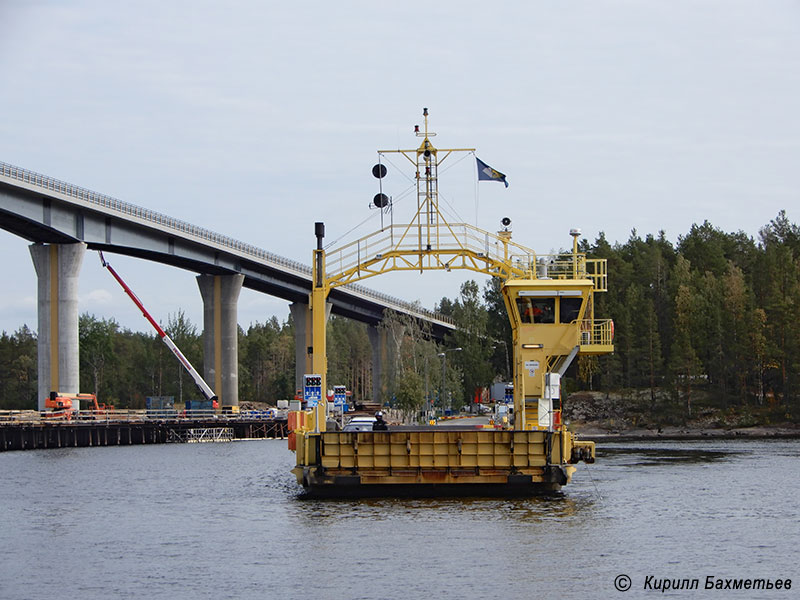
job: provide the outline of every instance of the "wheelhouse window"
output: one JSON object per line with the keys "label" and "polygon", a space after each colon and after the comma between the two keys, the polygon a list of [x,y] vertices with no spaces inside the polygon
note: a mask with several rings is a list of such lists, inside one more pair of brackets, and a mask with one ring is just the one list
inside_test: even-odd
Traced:
{"label": "wheelhouse window", "polygon": [[522,323],[555,323],[555,298],[529,298],[517,298],[517,306]]}
{"label": "wheelhouse window", "polygon": [[578,319],[582,303],[582,298],[562,297],[560,299],[560,313],[559,317],[560,323],[565,324],[570,323]]}

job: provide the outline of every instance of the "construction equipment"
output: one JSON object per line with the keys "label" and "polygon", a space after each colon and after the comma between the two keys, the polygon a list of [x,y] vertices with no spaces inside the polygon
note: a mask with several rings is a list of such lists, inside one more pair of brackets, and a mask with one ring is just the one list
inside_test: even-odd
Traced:
{"label": "construction equipment", "polygon": [[108,262],[104,258],[103,253],[99,252],[102,265],[108,270],[139,309],[143,315],[154,328],[161,339],[164,343],[177,358],[187,371],[196,385],[207,401],[211,401],[216,406],[217,396],[210,387],[203,379],[159,324],[155,321],[135,294]]}
{"label": "construction equipment", "polygon": [[72,419],[76,412],[81,410],[81,402],[89,403],[85,410],[91,411],[92,418],[105,414],[114,410],[113,406],[102,403],[98,403],[96,395],[87,393],[69,394],[54,392],[53,390],[45,401],[45,408],[48,410],[42,415],[46,418],[60,418],[68,420]]}
{"label": "construction equipment", "polygon": [[46,412],[42,413],[43,418],[53,418],[70,420],[75,410],[73,407],[73,401],[72,397],[64,395],[59,395],[55,392],[52,392],[45,401],[45,406]]}

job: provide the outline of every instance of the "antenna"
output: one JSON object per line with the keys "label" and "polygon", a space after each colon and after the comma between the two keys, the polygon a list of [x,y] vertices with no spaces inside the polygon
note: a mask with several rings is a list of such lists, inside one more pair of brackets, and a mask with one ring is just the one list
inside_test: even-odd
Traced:
{"label": "antenna", "polygon": [[431,140],[437,134],[429,130],[429,114],[427,106],[423,111],[423,125],[414,125],[415,136],[423,139],[417,149],[399,150],[379,150],[379,157],[385,153],[399,153],[405,156],[416,168],[415,176],[417,188],[417,211],[410,223],[410,227],[416,227],[417,231],[418,246],[417,250],[421,256],[426,253],[439,248],[439,229],[441,225],[447,226],[447,221],[439,210],[438,173],[439,166],[452,152],[474,152],[474,148],[440,149],[434,146]]}

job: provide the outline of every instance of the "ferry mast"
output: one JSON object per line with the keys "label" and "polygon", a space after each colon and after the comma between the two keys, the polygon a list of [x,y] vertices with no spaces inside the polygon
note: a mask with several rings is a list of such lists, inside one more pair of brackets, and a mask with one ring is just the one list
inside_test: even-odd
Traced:
{"label": "ferry mast", "polygon": [[[418,245],[420,260],[420,273],[423,269],[423,256],[440,247],[439,226],[446,222],[439,208],[438,177],[439,165],[454,152],[475,152],[474,148],[437,149],[429,139],[437,134],[429,130],[428,117],[428,109],[423,107],[423,129],[421,132],[419,125],[415,125],[415,135],[422,139],[418,148],[410,150],[378,150],[379,155],[394,153],[400,153],[415,166],[415,174],[417,193],[417,211],[411,222],[416,224]],[[430,260],[427,266],[431,266]]]}
{"label": "ferry mast", "polygon": [[[577,237],[573,239],[573,251],[551,256],[536,255],[534,251],[513,241],[507,220],[502,231],[491,233],[465,223],[449,223],[440,210],[438,184],[438,166],[454,152],[475,152],[472,148],[439,149],[430,141],[436,134],[429,130],[428,109],[423,109],[423,131],[417,125],[414,132],[422,141],[416,149],[379,150],[379,154],[399,153],[414,165],[417,194],[416,213],[406,225],[393,224],[327,253],[323,248],[324,224],[316,223],[317,246],[313,256],[313,287],[310,299],[312,328],[311,371],[321,377],[321,389],[326,390],[326,300],[331,289],[391,271],[409,271],[465,269],[501,278],[504,282],[502,288],[514,338],[515,429],[536,429],[545,399],[552,414],[553,401],[560,398],[559,379],[577,354],[601,354],[613,351],[611,340],[613,326],[609,320],[595,322],[593,294],[606,290],[606,261],[601,259],[588,259],[577,251]],[[324,394],[311,419],[313,432],[325,432],[326,403]],[[529,311],[545,312],[546,316],[533,319]],[[386,170],[378,169],[381,178]]]}

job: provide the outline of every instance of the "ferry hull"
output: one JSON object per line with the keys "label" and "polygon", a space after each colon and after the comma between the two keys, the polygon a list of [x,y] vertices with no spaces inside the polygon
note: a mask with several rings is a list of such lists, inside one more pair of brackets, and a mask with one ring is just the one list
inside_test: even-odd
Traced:
{"label": "ferry hull", "polygon": [[296,446],[298,463],[293,472],[309,497],[354,497],[377,496],[405,497],[448,496],[486,496],[517,497],[557,492],[568,483],[576,469],[571,463],[581,459],[594,460],[594,444],[590,442],[577,442],[570,432],[421,429],[385,432],[330,432],[305,434]]}
{"label": "ferry hull", "polygon": [[557,493],[569,480],[574,467],[557,465],[544,468],[539,475],[509,474],[485,474],[455,475],[442,472],[431,472],[415,476],[360,474],[334,475],[319,467],[303,467],[295,470],[304,487],[304,496],[308,498],[422,497],[524,497]]}

